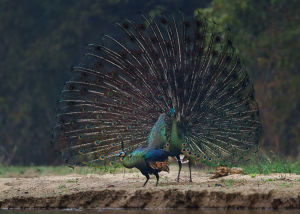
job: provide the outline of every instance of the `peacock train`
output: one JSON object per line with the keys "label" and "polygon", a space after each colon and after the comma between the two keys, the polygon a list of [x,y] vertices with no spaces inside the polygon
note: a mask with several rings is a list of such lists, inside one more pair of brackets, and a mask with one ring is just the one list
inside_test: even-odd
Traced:
{"label": "peacock train", "polygon": [[250,154],[257,151],[261,130],[259,111],[253,86],[237,52],[233,45],[230,32],[220,32],[217,25],[204,18],[194,18],[163,16],[154,18],[142,16],[139,23],[129,20],[116,24],[122,33],[113,36],[105,35],[101,44],[90,44],[87,52],[80,63],[72,68],[73,76],[65,85],[58,103],[57,123],[54,129],[54,143],[62,151],[63,159],[70,165],[88,165],[113,164],[120,161],[126,169],[136,167],[146,178],[145,186],[150,178],[149,174],[155,175],[158,184],[160,171],[169,171],[168,157],[176,157],[179,168],[177,179],[179,181],[182,164],[179,155],[184,155],[189,161],[190,182],[192,180],[190,164],[200,162],[212,165],[224,165],[238,162]]}

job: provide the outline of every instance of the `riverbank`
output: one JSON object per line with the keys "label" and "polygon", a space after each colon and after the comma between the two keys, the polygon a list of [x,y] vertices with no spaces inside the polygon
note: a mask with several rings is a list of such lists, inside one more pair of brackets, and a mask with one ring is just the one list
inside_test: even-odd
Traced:
{"label": "riverbank", "polygon": [[187,172],[183,172],[182,179],[179,183],[175,182],[177,170],[175,169],[168,173],[161,173],[161,179],[158,187],[155,187],[155,178],[151,176],[151,179],[146,187],[142,187],[145,178],[139,173],[118,173],[98,175],[94,174],[83,175],[75,174],[60,176],[45,176],[29,178],[0,178],[0,208],[230,208],[300,208],[300,175],[292,174],[246,175],[231,175],[215,179],[210,179],[211,174],[203,172],[193,172],[193,183],[188,182]]}

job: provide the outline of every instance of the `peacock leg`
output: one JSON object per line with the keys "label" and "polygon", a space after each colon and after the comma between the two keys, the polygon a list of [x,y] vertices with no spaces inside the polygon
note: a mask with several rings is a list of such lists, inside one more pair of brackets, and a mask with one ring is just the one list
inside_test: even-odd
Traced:
{"label": "peacock leg", "polygon": [[143,186],[144,187],[145,187],[147,183],[150,178],[149,174],[147,173],[143,173],[142,171],[142,173],[146,178],[146,180]]}
{"label": "peacock leg", "polygon": [[181,172],[182,164],[180,158],[180,156],[178,155],[176,156],[179,168],[177,179],[177,182],[179,182],[180,172]]}
{"label": "peacock leg", "polygon": [[192,166],[191,160],[188,161],[189,171],[190,178],[189,182],[192,182],[192,177],[191,168],[191,164]]}
{"label": "peacock leg", "polygon": [[159,175],[157,171],[156,173],[154,173],[155,176],[157,180],[156,182],[156,186],[158,186],[159,179]]}

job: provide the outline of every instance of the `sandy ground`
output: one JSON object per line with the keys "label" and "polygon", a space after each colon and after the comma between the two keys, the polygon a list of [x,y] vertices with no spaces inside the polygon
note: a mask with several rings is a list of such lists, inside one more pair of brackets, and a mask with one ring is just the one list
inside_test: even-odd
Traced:
{"label": "sandy ground", "polygon": [[158,187],[155,187],[155,178],[151,176],[151,179],[146,187],[142,187],[145,177],[139,173],[126,173],[97,175],[93,174],[83,175],[74,174],[65,176],[46,176],[31,178],[0,178],[0,208],[227,208],[231,207],[240,208],[296,208],[300,209],[300,175],[290,174],[282,174],[258,175],[255,177],[248,175],[230,175],[225,177],[214,179],[208,179],[212,175],[202,172],[193,172],[193,183],[188,182],[188,172],[183,172],[179,183],[175,182],[177,170],[175,168],[169,173],[160,173],[161,179]]}

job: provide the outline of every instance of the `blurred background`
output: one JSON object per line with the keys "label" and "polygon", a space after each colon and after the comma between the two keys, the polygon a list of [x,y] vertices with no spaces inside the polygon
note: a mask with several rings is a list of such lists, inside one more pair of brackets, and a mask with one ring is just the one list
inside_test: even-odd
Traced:
{"label": "blurred background", "polygon": [[99,43],[103,34],[114,34],[116,30],[115,23],[126,19],[134,18],[141,12],[147,15],[155,16],[161,14],[173,14],[181,10],[187,16],[195,16],[202,14],[212,19],[222,27],[231,27],[234,38],[234,46],[238,48],[255,86],[256,95],[261,111],[264,130],[261,145],[262,151],[289,160],[294,160],[300,157],[300,26],[300,0],[294,0],[118,0],[24,0],[0,0],[0,156],[0,165],[34,165],[57,164],[62,163],[60,156],[50,143],[51,139],[52,129],[55,123],[55,107],[64,83],[70,76],[70,67],[78,63],[88,43]]}

